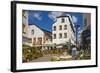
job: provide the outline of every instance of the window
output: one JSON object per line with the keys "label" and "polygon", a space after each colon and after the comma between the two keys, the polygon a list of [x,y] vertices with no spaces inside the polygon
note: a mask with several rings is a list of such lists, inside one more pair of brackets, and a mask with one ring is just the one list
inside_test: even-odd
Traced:
{"label": "window", "polygon": [[32,43],[32,38],[28,38],[23,36],[22,39],[23,42]]}
{"label": "window", "polygon": [[34,34],[34,29],[32,29],[31,34]]}
{"label": "window", "polygon": [[65,22],[64,18],[62,18],[61,23],[64,23]]}
{"label": "window", "polygon": [[59,36],[59,38],[62,38],[62,33],[60,33]]}
{"label": "window", "polygon": [[64,25],[64,30],[68,29],[67,28],[67,25]]}
{"label": "window", "polygon": [[25,28],[26,27],[24,23],[22,26],[22,31],[25,35],[26,34],[25,29]]}
{"label": "window", "polygon": [[56,34],[54,34],[54,39],[56,39]]}
{"label": "window", "polygon": [[54,26],[54,31],[56,31],[56,26]]}
{"label": "window", "polygon": [[36,43],[36,38],[33,38],[33,45],[37,44]]}
{"label": "window", "polygon": [[62,30],[62,26],[60,24],[59,29],[60,30]]}
{"label": "window", "polygon": [[87,24],[87,19],[85,17],[84,22],[84,26],[88,25]]}
{"label": "window", "polygon": [[39,37],[37,41],[38,46],[39,45],[42,45],[42,37]]}
{"label": "window", "polygon": [[64,38],[67,38],[67,33],[64,33]]}

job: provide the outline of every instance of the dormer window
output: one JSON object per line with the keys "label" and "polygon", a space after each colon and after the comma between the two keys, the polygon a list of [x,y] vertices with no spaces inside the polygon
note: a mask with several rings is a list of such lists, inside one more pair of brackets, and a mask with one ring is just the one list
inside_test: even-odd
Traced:
{"label": "dormer window", "polygon": [[61,23],[64,23],[65,21],[65,19],[63,17],[61,20]]}
{"label": "dormer window", "polygon": [[32,29],[31,34],[34,34],[34,29]]}

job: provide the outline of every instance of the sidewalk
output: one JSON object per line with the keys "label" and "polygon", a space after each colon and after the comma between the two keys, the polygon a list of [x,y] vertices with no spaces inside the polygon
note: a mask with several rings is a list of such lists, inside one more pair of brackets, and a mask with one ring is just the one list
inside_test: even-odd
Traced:
{"label": "sidewalk", "polygon": [[37,59],[30,61],[33,62],[46,62],[51,61],[51,58],[56,57],[60,58],[65,60],[70,59],[73,57],[68,55],[66,56],[55,54],[49,54],[47,55],[46,55]]}

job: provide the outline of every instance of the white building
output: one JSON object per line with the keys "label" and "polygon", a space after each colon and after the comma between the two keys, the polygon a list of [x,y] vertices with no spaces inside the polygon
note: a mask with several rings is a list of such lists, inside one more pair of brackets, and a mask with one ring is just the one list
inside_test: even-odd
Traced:
{"label": "white building", "polygon": [[23,18],[22,23],[23,23],[22,30],[23,28],[22,33],[22,43],[24,44],[32,47],[33,45],[36,46],[41,46],[47,44],[51,44],[52,36],[51,32],[48,31],[43,29],[44,28],[41,28],[38,26],[34,24],[30,24],[32,25],[28,24],[28,11],[23,11],[23,15],[22,20]]}
{"label": "white building", "polygon": [[52,39],[51,32],[45,30],[41,28],[36,25],[32,24],[33,25],[29,25],[28,29],[28,33],[27,31],[28,35],[27,36],[23,36],[23,44],[25,44],[31,46],[41,46],[48,42],[51,42],[51,37]]}
{"label": "white building", "polygon": [[37,45],[42,45],[46,43],[48,40],[48,42],[51,41],[52,35],[51,37],[51,32],[48,31],[41,28],[36,25],[32,24],[33,25],[29,25],[29,30],[28,34],[29,32],[28,37],[32,38],[31,39],[31,45],[37,46],[35,45],[39,46]]}
{"label": "white building", "polygon": [[62,44],[69,43],[75,45],[75,29],[73,25],[72,20],[70,16],[59,16],[58,18],[57,16],[57,21],[53,24],[52,29],[52,35],[53,39],[52,37],[52,42],[56,44]]}
{"label": "white building", "polygon": [[32,45],[37,46],[42,45],[42,46],[46,45],[48,48],[48,44],[50,47],[53,43],[53,45],[58,44],[58,45],[60,44],[64,44],[68,43],[76,45],[75,44],[75,29],[74,29],[72,21],[70,16],[61,16],[57,17],[57,21],[52,25],[52,33],[43,29],[44,28],[41,28],[38,26],[34,24],[29,25],[28,22],[28,11],[23,11],[23,19],[22,17],[23,21],[23,28],[22,26],[23,30],[22,36],[23,34],[22,39],[23,44],[25,44],[29,46],[34,46]]}

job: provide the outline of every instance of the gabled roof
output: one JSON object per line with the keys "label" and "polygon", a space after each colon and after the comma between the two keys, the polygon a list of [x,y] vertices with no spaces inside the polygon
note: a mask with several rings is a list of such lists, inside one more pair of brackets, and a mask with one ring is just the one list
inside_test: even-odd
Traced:
{"label": "gabled roof", "polygon": [[60,16],[59,16],[56,18],[67,17],[69,16],[62,15]]}
{"label": "gabled roof", "polygon": [[73,31],[75,34],[75,30],[73,24],[73,23],[70,16],[68,15],[60,15],[62,16],[58,16],[57,18],[68,17],[69,20],[71,24],[70,24]]}
{"label": "gabled roof", "polygon": [[47,33],[52,33],[52,32],[40,27],[40,26],[37,25],[33,23],[34,24],[29,24],[29,26],[34,25],[44,32]]}

